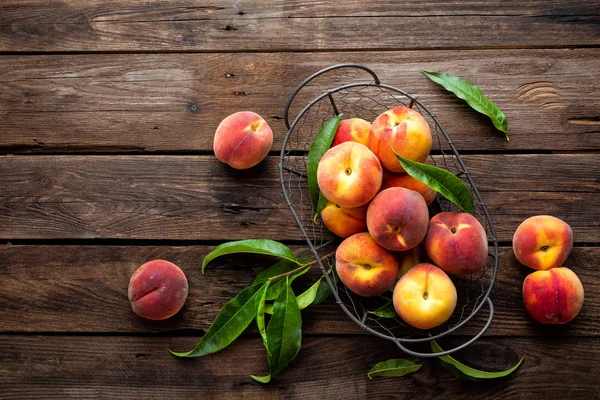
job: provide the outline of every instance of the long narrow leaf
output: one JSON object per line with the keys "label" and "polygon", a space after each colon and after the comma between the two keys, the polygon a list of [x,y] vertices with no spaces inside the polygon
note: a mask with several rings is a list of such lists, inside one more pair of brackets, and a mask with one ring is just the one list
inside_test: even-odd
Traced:
{"label": "long narrow leaf", "polygon": [[368,373],[368,377],[371,378],[375,376],[399,377],[415,372],[421,368],[421,364],[416,364],[408,360],[404,359],[392,359],[376,364]]}
{"label": "long narrow leaf", "polygon": [[489,117],[496,128],[504,133],[507,141],[510,139],[507,133],[507,120],[506,116],[499,107],[487,98],[482,92],[480,88],[459,77],[440,72],[434,72],[422,71],[428,78],[444,87],[447,90],[453,93],[459,98],[465,100],[470,107],[479,112]]}

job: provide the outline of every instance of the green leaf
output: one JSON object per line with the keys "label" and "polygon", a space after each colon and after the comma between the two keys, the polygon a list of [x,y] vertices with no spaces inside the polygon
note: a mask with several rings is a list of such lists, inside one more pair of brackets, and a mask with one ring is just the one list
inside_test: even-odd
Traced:
{"label": "green leaf", "polygon": [[369,311],[370,314],[373,314],[379,317],[386,318],[395,318],[397,315],[392,301],[389,301],[389,302],[377,309],[373,311]]}
{"label": "green leaf", "polygon": [[376,364],[368,373],[369,378],[376,376],[399,377],[415,372],[421,368],[421,364],[416,364],[408,360],[404,359],[392,359]]}
{"label": "green leaf", "polygon": [[179,353],[171,351],[172,354],[179,357],[196,357],[214,353],[226,347],[240,335],[254,319],[256,311],[256,301],[261,298],[267,287],[267,283],[261,283],[245,288],[235,297],[227,303],[223,307],[206,333],[192,351]]}
{"label": "green leaf", "polygon": [[396,156],[404,170],[412,177],[424,183],[441,194],[465,212],[472,213],[475,207],[473,201],[472,193],[468,186],[460,179],[453,174],[443,169],[437,167],[414,161],[404,158],[396,154]]}
{"label": "green leaf", "polygon": [[[518,363],[509,369],[504,371],[494,372],[481,371],[467,366],[448,355],[438,357],[445,367],[452,372],[453,376],[459,379],[473,380],[488,379],[494,379],[504,377],[512,373],[520,366],[524,358],[521,358]],[[439,353],[445,351],[432,339],[431,344],[432,352]]]}
{"label": "green leaf", "polygon": [[272,375],[280,373],[296,357],[301,345],[302,329],[302,322],[300,310],[298,307],[296,296],[288,283],[274,303],[273,314],[269,322],[266,332],[270,355],[269,360],[270,370]]}
{"label": "green leaf", "polygon": [[265,284],[266,286],[265,290],[262,291],[262,294],[257,303],[256,314],[256,318],[255,316],[257,327],[261,336],[268,353],[269,349],[267,343],[267,339],[265,325],[265,320],[264,316],[265,312],[265,304],[267,291],[271,281],[267,280]]}
{"label": "green leaf", "polygon": [[317,171],[320,160],[330,147],[342,118],[342,114],[339,114],[328,121],[321,127],[314,140],[308,152],[307,165],[307,175],[310,198],[314,209],[316,210],[318,206],[319,196],[320,191],[318,186],[317,177]]}
{"label": "green leaf", "polygon": [[[318,291],[312,304],[316,305],[321,303],[329,297],[332,293],[331,289],[325,280],[319,286]],[[339,279],[336,272],[330,268],[327,274],[330,274],[330,278],[335,286],[338,279]]]}
{"label": "green leaf", "polygon": [[317,221],[317,218],[321,212],[326,207],[329,202],[321,192],[319,192],[318,204],[317,205],[316,211],[313,218],[313,221],[316,225]]}
{"label": "green leaf", "polygon": [[321,277],[310,287],[304,292],[297,296],[297,300],[299,309],[302,310],[312,304],[316,297],[318,290],[323,278]]}
{"label": "green leaf", "polygon": [[301,265],[288,247],[276,241],[264,239],[251,239],[247,240],[243,240],[225,243],[218,246],[204,258],[201,270],[203,274],[207,264],[215,258],[225,255],[239,253],[249,253],[269,255],[282,258],[293,262],[299,265]]}
{"label": "green leaf", "polygon": [[447,90],[453,93],[459,98],[465,100],[471,108],[489,117],[492,121],[496,129],[503,131],[508,142],[509,138],[507,132],[507,120],[506,116],[497,105],[492,102],[481,92],[480,88],[471,84],[465,80],[459,77],[440,72],[434,72],[422,71],[428,78],[444,87]]}
{"label": "green leaf", "polygon": [[271,375],[269,374],[270,375],[262,376],[250,375],[252,379],[264,384],[269,383],[271,379]]}

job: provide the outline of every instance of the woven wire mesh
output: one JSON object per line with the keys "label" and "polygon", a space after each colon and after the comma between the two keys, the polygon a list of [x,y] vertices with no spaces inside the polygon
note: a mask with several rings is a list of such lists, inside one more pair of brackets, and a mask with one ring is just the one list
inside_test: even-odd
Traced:
{"label": "woven wire mesh", "polygon": [[[446,334],[462,325],[480,310],[483,301],[487,299],[495,278],[498,260],[497,242],[494,229],[484,204],[461,159],[436,117],[416,98],[396,88],[378,83],[366,82],[341,86],[329,90],[309,103],[298,116],[289,130],[281,156],[281,175],[284,194],[315,256],[322,258],[319,264],[323,273],[329,273],[331,286],[337,301],[347,314],[363,328],[377,335],[403,344],[426,341]],[[479,220],[486,231],[490,243],[488,261],[485,267],[472,275],[451,277],[457,289],[458,302],[452,317],[444,324],[427,332],[413,328],[398,318],[382,318],[370,313],[391,301],[391,292],[371,298],[360,297],[349,291],[335,276],[335,256],[326,256],[335,250],[340,241],[317,218],[317,223],[313,222],[314,211],[310,198],[306,177],[307,153],[320,127],[337,113],[343,113],[343,119],[358,117],[371,122],[381,113],[400,106],[412,107],[424,117],[430,126],[433,142],[432,151],[426,162],[445,169],[456,175],[472,190],[475,207],[474,216]],[[430,217],[441,211],[459,211],[457,206],[438,194],[433,204],[429,207]],[[485,330],[491,321],[491,301],[487,300],[490,307],[490,317]]]}

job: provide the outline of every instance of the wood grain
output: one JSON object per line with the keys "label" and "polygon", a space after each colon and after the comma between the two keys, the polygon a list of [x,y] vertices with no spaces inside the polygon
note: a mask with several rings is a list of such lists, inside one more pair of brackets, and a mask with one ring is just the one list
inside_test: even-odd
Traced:
{"label": "wood grain", "polygon": [[[12,0],[3,2],[0,8],[0,51],[14,52],[31,51],[48,52],[71,51],[251,51],[322,50],[446,48],[473,47],[591,46],[600,44],[598,6],[589,2],[565,5],[536,3],[529,11],[522,13],[523,6],[510,7],[510,3],[491,2],[465,12],[466,4],[445,14],[453,5],[438,8],[437,4],[396,6],[390,2],[364,10],[356,1],[342,7],[312,5],[309,1],[296,2],[289,6],[280,0],[275,8],[257,0],[237,7],[238,2],[213,1],[199,3],[191,0],[172,2],[167,6],[158,0],[123,3],[115,0],[98,3],[91,1],[39,1],[24,2]],[[484,9],[485,19],[475,13],[477,9]]]}
{"label": "wood grain", "polygon": [[[172,54],[142,55],[126,54],[39,56],[0,56],[0,151],[7,153],[76,152],[187,152],[212,151],[212,141],[218,123],[229,114],[244,109],[251,109],[265,117],[275,132],[274,150],[280,149],[286,130],[282,117],[284,104],[294,89],[303,79],[321,68],[341,62],[354,62],[370,66],[384,82],[401,88],[418,96],[439,118],[460,151],[575,150],[600,150],[599,119],[600,101],[596,95],[600,90],[596,73],[600,68],[600,49],[552,50],[450,51],[330,53]],[[422,69],[443,71],[464,77],[481,88],[507,114],[510,142],[483,116],[420,74]],[[325,90],[343,83],[369,80],[366,74],[351,70],[341,70],[317,80],[300,92],[292,108],[292,117],[312,99]]]}
{"label": "wood grain", "polygon": [[248,375],[266,373],[266,355],[258,337],[243,338],[222,352],[201,358],[182,360],[169,355],[167,349],[188,348],[193,341],[187,338],[1,336],[0,383],[5,399],[52,398],[176,398],[251,398],[270,399],[377,398],[421,398],[444,397],[478,399],[503,399],[519,397],[584,399],[595,398],[600,394],[597,383],[600,373],[597,363],[600,348],[597,340],[586,338],[506,338],[481,339],[458,358],[487,370],[505,369],[525,357],[522,365],[511,377],[484,382],[458,381],[439,365],[437,360],[414,360],[424,365],[418,372],[402,378],[367,378],[366,374],[375,363],[391,358],[400,358],[404,356],[393,344],[374,338],[327,337],[323,338],[305,337],[299,354],[289,368],[266,386],[252,381]]}
{"label": "wood grain", "polygon": [[[122,333],[166,332],[194,329],[198,337],[209,327],[221,307],[251,282],[257,274],[275,261],[268,258],[252,257],[223,257],[208,265],[205,275],[200,275],[201,260],[213,247],[199,246],[170,247],[165,246],[74,246],[0,245],[0,275],[4,283],[0,288],[0,332],[89,332]],[[578,274],[586,290],[585,304],[578,318],[566,326],[539,325],[529,318],[522,302],[521,291],[523,278],[532,271],[518,263],[509,247],[502,247],[500,254],[499,274],[491,296],[495,306],[495,317],[488,334],[507,336],[600,336],[600,330],[593,317],[600,312],[600,294],[593,288],[600,284],[600,274],[597,267],[600,247],[576,247],[565,264]],[[133,315],[127,297],[127,288],[131,274],[142,264],[153,259],[165,259],[176,263],[187,275],[190,288],[189,298],[183,310],[173,318],[163,321],[148,321]],[[303,310],[304,332],[310,334],[366,334],[346,316],[333,300],[329,299],[326,303]],[[460,335],[473,335],[483,326],[488,314],[484,308],[475,320],[459,331]],[[294,286],[298,294],[321,276],[315,267],[307,277],[299,280]],[[307,254],[307,248],[295,247],[296,254]],[[459,296],[465,296],[467,291],[459,290]]]}
{"label": "wood grain", "polygon": [[[149,239],[196,240],[231,240],[258,237],[282,240],[303,240],[283,197],[278,174],[278,157],[270,157],[257,167],[246,171],[235,171],[219,162],[212,156],[0,156],[0,239]],[[600,169],[599,156],[595,154],[578,155],[464,155],[464,160],[490,209],[499,241],[510,241],[515,229],[525,218],[542,212],[554,214],[566,220],[573,228],[576,242],[600,243],[596,221],[600,219],[599,210]],[[307,213],[305,224],[311,225]]]}

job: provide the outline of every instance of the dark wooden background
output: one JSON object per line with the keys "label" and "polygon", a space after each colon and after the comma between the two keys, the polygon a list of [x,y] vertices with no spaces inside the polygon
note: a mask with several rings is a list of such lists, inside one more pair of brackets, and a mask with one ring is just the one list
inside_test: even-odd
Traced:
{"label": "dark wooden background", "polygon": [[[0,398],[315,398],[598,398],[600,394],[600,326],[600,268],[600,5],[596,0],[556,1],[344,1],[270,0],[200,1],[188,0],[1,0],[0,5],[0,331]],[[506,368],[524,355],[524,364],[512,377],[492,382],[458,382],[435,361],[425,361],[422,370],[408,377],[368,379],[366,373],[377,361],[404,357],[393,345],[362,333],[332,301],[305,310],[303,347],[294,363],[268,386],[253,382],[248,375],[267,373],[266,355],[256,331],[252,329],[223,352],[192,360],[175,359],[167,349],[189,350],[212,322],[220,307],[253,279],[261,265],[216,264],[202,277],[199,268],[203,256],[221,241],[258,237],[284,240],[301,252],[303,242],[282,197],[277,175],[277,157],[285,132],[281,111],[288,96],[299,81],[322,67],[341,62],[364,63],[377,72],[383,81],[418,95],[439,117],[462,154],[491,212],[502,245],[498,278],[492,297],[497,310],[493,324],[484,338],[456,357],[489,370]],[[522,304],[520,289],[528,270],[517,263],[510,248],[513,231],[525,217],[548,213],[562,218],[574,228],[575,248],[566,263],[583,281],[586,298],[581,314],[567,326],[545,326],[532,322]],[[163,322],[146,321],[132,314],[126,292],[129,277],[140,264],[157,257],[180,265],[190,281],[190,297],[181,313]],[[250,108],[264,116],[275,131],[274,149],[266,161],[249,171],[237,172],[219,163],[212,154],[212,139],[216,126],[228,113]],[[488,121],[421,75],[420,69],[437,70],[462,76],[478,86],[507,113],[510,143]],[[360,73],[340,72],[334,80],[319,81],[299,98],[299,105],[335,83],[364,79]],[[441,345],[459,343],[480,328],[481,317]]]}

